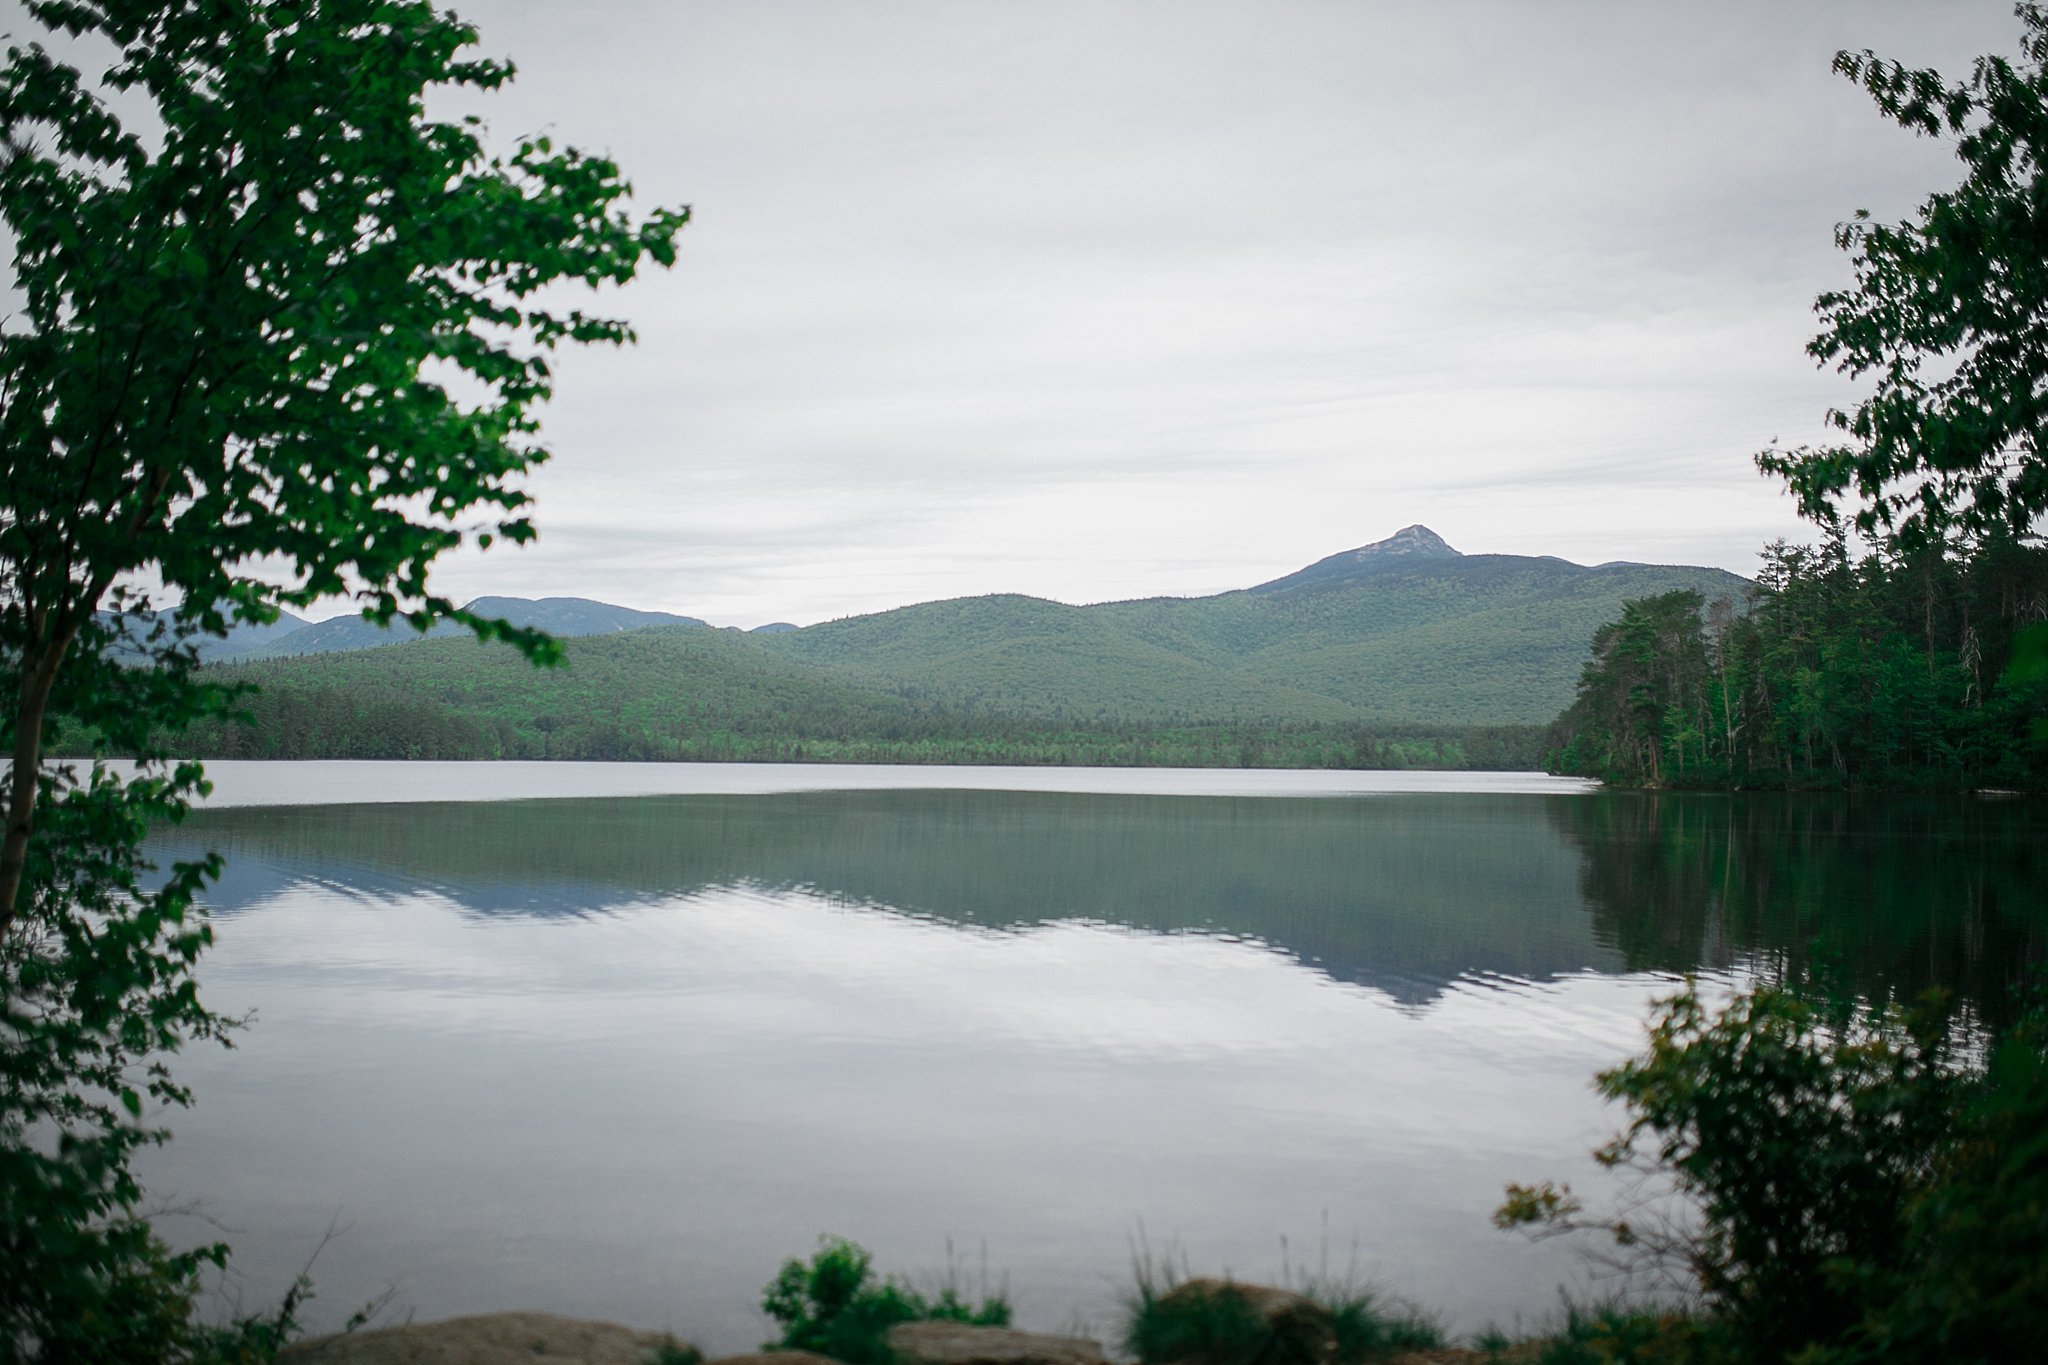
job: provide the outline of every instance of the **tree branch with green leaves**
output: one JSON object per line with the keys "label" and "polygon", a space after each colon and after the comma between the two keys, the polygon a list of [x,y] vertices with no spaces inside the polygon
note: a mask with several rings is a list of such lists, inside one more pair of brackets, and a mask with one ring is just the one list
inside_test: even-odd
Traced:
{"label": "tree branch with green leaves", "polygon": [[[200,673],[198,640],[338,596],[380,623],[455,620],[545,663],[557,648],[544,634],[466,613],[432,587],[430,568],[452,548],[533,537],[522,477],[549,456],[537,433],[559,347],[631,340],[627,322],[561,306],[562,288],[624,285],[647,264],[671,265],[687,209],[629,212],[629,187],[613,162],[535,137],[495,151],[481,121],[429,117],[429,92],[503,86],[513,67],[474,54],[477,32],[424,0],[30,0],[48,43],[17,42],[0,68],[0,205],[21,305],[0,327],[0,740],[8,757],[0,851],[0,1264],[0,1360],[247,1360],[279,1327],[228,1340],[190,1323],[197,1274],[226,1250],[171,1254],[143,1221],[129,1154],[164,1137],[162,1109],[188,1102],[163,1058],[233,1026],[200,1003],[192,971],[211,934],[197,899],[219,860],[152,870],[140,851],[151,822],[180,819],[204,785],[199,765],[166,762],[166,744],[194,720],[227,713],[241,688]],[[141,762],[135,778],[45,763],[48,741],[62,727]],[[105,69],[85,74],[57,52],[112,52]]]}
{"label": "tree branch with green leaves", "polygon": [[[432,562],[460,544],[532,538],[520,477],[549,455],[537,438],[537,409],[553,388],[548,356],[562,345],[630,341],[628,323],[554,305],[553,286],[624,284],[648,261],[669,265],[688,210],[627,213],[628,186],[613,162],[533,138],[502,155],[489,149],[481,122],[429,119],[425,96],[435,88],[495,89],[513,76],[510,64],[470,56],[473,28],[414,0],[198,3],[31,3],[30,14],[52,30],[111,41],[120,56],[93,82],[36,43],[13,47],[0,78],[0,214],[15,236],[14,275],[26,307],[0,338],[0,658],[12,703],[1,717],[13,763],[0,856],[0,934],[18,913],[42,745],[60,670],[101,642],[88,628],[118,585],[150,576],[178,600],[179,621],[203,634],[342,594],[379,622],[457,619],[544,659],[552,647],[541,634],[466,615],[429,584]],[[109,100],[145,98],[162,130],[147,140],[122,124]]]}
{"label": "tree branch with green leaves", "polygon": [[1821,294],[1814,305],[1823,327],[1807,348],[1815,359],[1875,388],[1851,408],[1829,411],[1826,422],[1841,436],[1835,444],[1767,449],[1756,457],[1761,470],[1782,477],[1807,517],[1827,523],[1847,512],[1857,532],[1901,550],[2036,532],[2048,510],[2048,84],[2048,8],[2030,2],[2015,9],[2025,28],[2018,62],[1993,54],[1978,59],[1969,80],[1957,82],[1864,52],[1837,54],[1834,70],[1861,85],[1886,117],[1921,136],[1951,140],[1966,173],[1957,188],[1929,196],[1910,220],[1886,225],[1862,210],[1836,230],[1837,244],[1851,255],[1855,284]]}

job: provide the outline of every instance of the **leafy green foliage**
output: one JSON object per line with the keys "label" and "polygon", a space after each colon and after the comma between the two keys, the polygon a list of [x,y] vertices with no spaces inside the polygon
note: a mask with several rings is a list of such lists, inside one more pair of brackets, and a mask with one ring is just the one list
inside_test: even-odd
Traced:
{"label": "leafy green foliage", "polygon": [[1663,1002],[1646,1055],[1600,1076],[1601,1093],[1630,1107],[1630,1128],[1599,1154],[1604,1164],[1620,1164],[1641,1151],[1699,1198],[1705,1226],[1692,1258],[1702,1288],[1747,1338],[1779,1351],[1839,1335],[1854,1319],[1858,1305],[1840,1291],[1837,1267],[1843,1260],[1889,1268],[1897,1263],[1903,1210],[1949,1131],[1961,1085],[1946,1017],[1928,1012],[1872,1017],[1827,1012],[1790,992],[1766,989],[1744,995],[1712,1014],[1691,990]]}
{"label": "leafy green foliage", "polygon": [[197,997],[192,967],[212,935],[193,897],[218,868],[217,857],[175,865],[167,877],[153,878],[138,849],[149,821],[180,818],[200,777],[190,765],[124,785],[103,771],[80,783],[65,769],[45,772],[39,836],[30,846],[26,911],[0,950],[0,1241],[0,1360],[129,1361],[236,1358],[279,1332],[288,1310],[268,1329],[253,1321],[236,1332],[206,1331],[188,1321],[201,1270],[225,1263],[225,1246],[172,1254],[136,1212],[142,1193],[129,1164],[136,1149],[168,1140],[156,1117],[191,1100],[168,1072],[164,1058],[194,1039],[225,1039],[234,1022],[209,1012]]}
{"label": "leafy green foliage", "polygon": [[968,1304],[951,1285],[934,1296],[924,1295],[897,1278],[878,1279],[869,1253],[847,1239],[826,1236],[809,1262],[790,1257],[764,1291],[763,1310],[783,1327],[781,1338],[767,1347],[813,1351],[849,1365],[891,1365],[895,1358],[885,1339],[890,1328],[911,1321],[944,1320],[984,1326],[1008,1326],[1011,1315],[1010,1304],[1000,1296],[985,1297],[979,1305]]}
{"label": "leafy green foliage", "polygon": [[[94,672],[142,606],[120,586],[145,571],[181,598],[175,631],[142,645],[157,672],[175,680],[195,662],[189,639],[275,619],[279,607],[354,593],[370,618],[424,626],[448,616],[545,656],[546,637],[463,612],[429,588],[428,567],[457,544],[531,537],[517,478],[542,459],[535,409],[552,389],[548,355],[565,343],[624,342],[626,324],[553,305],[555,283],[625,283],[646,259],[669,263],[686,214],[658,210],[636,223],[620,207],[628,188],[612,163],[530,138],[506,156],[487,150],[480,123],[429,120],[425,100],[432,87],[496,88],[512,76],[509,64],[463,56],[476,31],[423,0],[232,0],[201,6],[32,2],[28,12],[45,27],[108,41],[118,53],[97,86],[34,42],[11,48],[0,78],[0,202],[24,306],[0,339],[0,690],[19,701],[0,719],[14,759],[0,863],[0,932],[14,913],[32,820],[39,747],[67,656],[78,650]],[[144,104],[159,127],[146,137],[123,126],[112,98]]]}
{"label": "leafy green foliage", "polygon": [[1775,544],[1745,613],[1680,592],[1632,603],[1598,633],[1575,700],[1550,732],[1551,768],[1638,786],[1877,787],[2038,786],[2048,781],[2048,749],[2033,741],[2034,722],[2048,707],[2048,678],[2028,675],[2029,623],[2048,607],[2048,550],[2007,542],[1985,545],[1967,560],[1935,555],[1850,560],[1838,537],[1815,551]]}
{"label": "leafy green foliage", "polygon": [[[8,394],[4,446],[16,515],[6,542],[27,600],[66,614],[121,573],[152,563],[201,625],[357,589],[374,615],[451,613],[426,584],[429,563],[464,538],[451,519],[480,506],[502,517],[483,536],[530,537],[514,477],[540,459],[534,409],[552,387],[546,355],[564,342],[624,342],[625,323],[542,305],[536,298],[552,282],[624,283],[647,257],[670,263],[684,214],[657,211],[635,224],[618,207],[628,190],[612,163],[530,138],[506,156],[487,151],[479,123],[429,121],[424,96],[434,86],[498,87],[512,76],[510,64],[462,56],[477,32],[426,4],[339,0],[282,6],[235,0],[201,9],[31,3],[30,12],[52,28],[100,34],[121,49],[105,84],[147,102],[164,123],[160,139],[130,133],[98,92],[36,44],[15,48],[0,84],[0,115],[14,149],[0,175],[27,324],[0,340]],[[88,591],[62,590],[41,540],[61,531]],[[282,555],[290,586],[273,594],[247,565]],[[459,374],[477,384],[458,401],[448,382]]]}
{"label": "leafy green foliage", "polygon": [[1932,1181],[1906,1208],[1899,1269],[1858,1266],[1842,1271],[1858,1292],[1865,1314],[1843,1343],[1817,1357],[1817,1362],[1934,1361],[2016,1359],[2048,1342],[2048,1010],[2036,1008],[2011,1035],[1996,1043],[1980,1082],[1968,1090],[1955,1141],[1942,1153]]}
{"label": "leafy green foliage", "polygon": [[1678,1311],[1613,1303],[1593,1306],[1568,1305],[1562,1327],[1538,1340],[1533,1350],[1520,1353],[1532,1365],[1686,1365],[1711,1359],[1713,1342],[1708,1327],[1692,1316]]}
{"label": "leafy green foliage", "polygon": [[[1558,731],[1559,767],[1644,784],[2039,785],[2048,754],[2048,693],[2034,659],[2048,602],[2048,553],[2027,543],[2048,509],[2048,270],[2042,268],[2048,221],[2048,8],[2020,4],[2021,62],[1987,55],[1963,85],[1865,53],[1838,53],[1834,69],[1864,86],[1885,116],[1922,135],[1952,138],[1967,173],[1957,189],[1930,196],[1910,223],[1876,225],[1864,211],[1838,230],[1838,245],[1851,253],[1857,283],[1816,300],[1824,326],[1808,352],[1855,378],[1875,376],[1875,391],[1850,410],[1827,415],[1845,444],[1762,452],[1758,467],[1785,480],[1804,514],[1830,532],[1818,554],[1774,547],[1749,618],[1715,620],[1711,641],[1677,626],[1653,643],[1629,616],[1611,627]],[[1853,506],[1852,525],[1882,552],[1854,563],[1844,551],[1843,505]],[[1669,683],[1654,699],[1642,682],[1651,671]]]}
{"label": "leafy green foliage", "polygon": [[[2038,622],[2015,633],[2012,643],[2012,656],[2002,680],[2013,687],[2033,687],[2048,683],[2048,622]],[[2048,746],[2048,709],[2044,709],[2032,722],[2030,736],[2037,745]]]}
{"label": "leafy green foliage", "polygon": [[1630,1125],[1596,1156],[1609,1166],[1640,1162],[1667,1176],[1696,1206],[1700,1225],[1668,1242],[1625,1217],[1585,1222],[1582,1203],[1557,1185],[1512,1186],[1495,1220],[1503,1226],[1604,1227],[1622,1248],[1679,1253],[1695,1277],[1715,1332],[1738,1360],[2009,1359],[2042,1339],[2041,1256],[2048,1246],[2048,1103],[2040,1086],[2048,1056],[2048,1017],[2037,1012],[1992,1046],[1987,1066],[1937,1000],[1906,1011],[1859,1009],[1781,987],[1759,987],[1711,1011],[1691,986],[1659,1004],[1646,1054],[1598,1077],[1602,1093],[1629,1106]]}
{"label": "leafy green foliage", "polygon": [[[167,737],[230,706],[241,687],[198,672],[203,644],[330,594],[351,594],[370,618],[424,627],[445,616],[547,658],[547,637],[457,609],[428,586],[429,565],[455,545],[530,537],[517,478],[541,459],[534,408],[551,390],[548,356],[564,343],[623,342],[624,323],[557,307],[553,285],[624,283],[646,259],[669,263],[685,214],[657,211],[636,223],[621,207],[628,189],[611,163],[531,139],[504,156],[486,150],[481,124],[428,119],[429,89],[502,85],[510,66],[463,56],[476,32],[423,0],[221,0],[203,5],[29,0],[34,22],[112,55],[95,81],[32,41],[10,47],[0,75],[0,207],[22,303],[0,335],[0,696],[0,743],[9,755],[0,846],[0,1355],[0,1360],[171,1361],[265,1356],[289,1330],[289,1316],[208,1332],[189,1322],[199,1274],[224,1248],[172,1254],[149,1231],[130,1156],[165,1137],[160,1111],[190,1101],[166,1070],[168,1054],[230,1027],[199,1002],[191,970],[210,933],[193,900],[218,860],[176,866],[157,881],[137,851],[147,822],[178,819],[201,781],[197,766],[163,764]],[[46,742],[59,730],[90,734],[144,766],[133,782],[45,767]],[[151,579],[181,600],[162,614],[131,585]]]}
{"label": "leafy green foliage", "polygon": [[680,1341],[672,1336],[665,1336],[650,1353],[649,1365],[703,1365],[703,1353],[694,1345]]}
{"label": "leafy green foliage", "polygon": [[1704,683],[1710,671],[1702,624],[1703,598],[1696,592],[1683,590],[1625,604],[1620,618],[1596,631],[1575,704],[1564,723],[1572,729],[1561,765],[1571,771],[1593,766],[1599,774],[1628,773],[1650,787],[1663,785],[1667,753],[1677,774],[1686,772],[1687,739],[1700,734],[1692,723],[1704,710]]}
{"label": "leafy green foliage", "polygon": [[1856,285],[1822,294],[1815,305],[1824,327],[1807,350],[1853,377],[1875,376],[1875,390],[1852,409],[1828,414],[1844,444],[1761,453],[1759,467],[1784,477],[1808,517],[1829,522],[1852,500],[1857,530],[1915,552],[1938,547],[1955,532],[1971,539],[2029,534],[2048,509],[2048,453],[2040,444],[2048,425],[2048,276],[2042,248],[2048,229],[2048,13],[2031,2],[2016,7],[2024,28],[2018,63],[1996,55],[1979,58],[1970,81],[1953,84],[1932,70],[1911,70],[1867,52],[1837,54],[1835,70],[1865,87],[1884,116],[1925,137],[1952,138],[1966,174],[1957,188],[1930,196],[1910,221],[1886,226],[1861,211],[1837,232],[1838,246],[1851,253]]}

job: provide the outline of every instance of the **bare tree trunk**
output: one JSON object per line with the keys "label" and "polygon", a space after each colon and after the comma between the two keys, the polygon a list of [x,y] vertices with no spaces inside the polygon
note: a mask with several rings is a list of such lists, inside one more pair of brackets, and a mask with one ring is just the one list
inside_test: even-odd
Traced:
{"label": "bare tree trunk", "polygon": [[0,840],[0,940],[10,931],[16,919],[32,830],[42,755],[42,731],[49,699],[61,660],[75,631],[65,630],[47,646],[42,658],[25,658],[15,717],[15,738],[8,783],[4,840]]}

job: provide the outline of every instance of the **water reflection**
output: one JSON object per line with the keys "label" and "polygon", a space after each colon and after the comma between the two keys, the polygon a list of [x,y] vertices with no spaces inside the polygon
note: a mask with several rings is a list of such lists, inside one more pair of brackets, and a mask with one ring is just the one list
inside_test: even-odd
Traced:
{"label": "water reflection", "polygon": [[2010,1014],[2016,986],[2048,956],[2048,812],[2038,801],[1978,798],[1635,794],[1546,802],[1550,818],[1580,851],[1584,897],[1598,940],[1617,950],[1628,970],[1688,971],[1746,962],[1774,971],[1815,972],[1868,999],[1906,998],[1938,985],[1979,1006],[1994,1022]]}
{"label": "water reflection", "polygon": [[2048,953],[2048,818],[2039,802],[1957,799],[1608,794],[1562,797],[1437,794],[1303,800],[895,790],[203,811],[159,845],[171,857],[214,846],[229,855],[229,872],[212,899],[229,916],[298,884],[322,884],[377,898],[429,889],[480,916],[593,914],[716,888],[791,890],[949,923],[1004,929],[1067,920],[1247,938],[1275,946],[1345,982],[1375,986],[1407,1004],[1425,1004],[1456,979],[1546,980],[1579,970],[1688,972],[1762,960],[1797,968],[1822,960],[1859,993],[1882,998],[1942,984],[1999,1011],[2026,965]]}
{"label": "water reflection", "polygon": [[1543,1315],[1577,1265],[1563,1246],[1529,1247],[1487,1225],[1503,1182],[1553,1176],[1598,1185],[1585,1151],[1612,1127],[1586,1082],[1637,1047],[1645,1003],[1676,971],[1801,960],[1813,944],[1878,994],[1940,981],[1994,1001],[2019,961],[2042,953],[2041,809],[2025,804],[1461,794],[1295,799],[885,790],[592,800],[208,810],[155,841],[160,858],[220,848],[229,872],[212,896],[221,938],[201,974],[215,1008],[259,1015],[232,1055],[198,1049],[178,1064],[200,1098],[172,1145],[142,1158],[154,1195],[205,1201],[239,1250],[250,1305],[283,1290],[337,1214],[349,1231],[321,1254],[316,1319],[329,1325],[391,1280],[422,1319],[515,1306],[676,1328],[726,1352],[764,1339],[757,1294],[777,1263],[829,1230],[863,1239],[893,1268],[941,1272],[946,1248],[988,1245],[1028,1324],[1109,1327],[1135,1229],[1179,1246],[1199,1269],[1276,1274],[1286,1236],[1300,1265],[1327,1226],[1334,1257],[1446,1312],[1458,1329]]}
{"label": "water reflection", "polygon": [[1288,800],[947,791],[801,793],[793,795],[203,811],[163,847],[183,854],[210,845],[229,855],[229,874],[213,897],[218,913],[233,914],[299,881],[320,882],[375,896],[430,889],[481,916],[586,914],[721,887],[793,890],[946,922],[1002,929],[1077,919],[1155,932],[1194,932],[1262,940],[1344,981],[1374,986],[1407,1003],[1425,1003],[1461,976],[1543,979],[1587,968],[1618,969],[1620,955],[1596,941],[1579,895],[1579,858],[1546,817],[1542,799],[1477,795]]}
{"label": "water reflection", "polygon": [[[196,1049],[178,1065],[200,1100],[170,1145],[140,1158],[148,1189],[178,1204],[197,1200],[231,1234],[251,1304],[281,1292],[335,1219],[346,1231],[320,1253],[316,1320],[326,1327],[389,1283],[422,1319],[518,1307],[676,1328],[721,1353],[765,1340],[758,1295],[779,1261],[829,1231],[854,1236],[928,1285],[948,1250],[987,1246],[1027,1325],[1080,1323],[1109,1333],[1138,1230],[1207,1269],[1278,1275],[1287,1237],[1300,1264],[1327,1227],[1332,1260],[1446,1312],[1460,1328],[1545,1311],[1577,1266],[1563,1247],[1528,1247],[1487,1224],[1503,1183],[1539,1172],[1594,1183],[1583,1156],[1602,1123],[1585,1078],[1627,1052],[1652,982],[1589,973],[1511,992],[1456,984],[1415,1010],[1243,940],[1071,921],[999,930],[876,911],[798,891],[711,889],[591,916],[482,916],[432,892],[371,897],[303,883],[224,925],[204,975],[215,1007],[258,1015],[231,1055]],[[173,1224],[175,1240],[209,1240],[220,1227]]]}

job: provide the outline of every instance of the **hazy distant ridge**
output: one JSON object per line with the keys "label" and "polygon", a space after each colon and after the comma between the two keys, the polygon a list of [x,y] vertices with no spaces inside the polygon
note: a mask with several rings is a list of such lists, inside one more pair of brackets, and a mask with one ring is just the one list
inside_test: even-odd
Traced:
{"label": "hazy distant ridge", "polygon": [[[559,637],[577,638],[664,625],[705,626],[699,618],[628,608],[582,598],[556,597],[539,599],[487,596],[470,601],[465,608],[486,617],[503,619],[519,626],[536,627]],[[223,659],[277,658],[374,648],[422,638],[407,627],[384,628],[354,615],[285,629],[282,622],[239,649],[232,638],[210,656]],[[425,634],[430,638],[467,634],[467,628],[444,621]]]}
{"label": "hazy distant ridge", "polygon": [[[696,619],[571,598],[478,598],[470,608],[573,639],[570,673],[532,675],[486,651],[414,644],[366,655],[343,671],[316,659],[404,639],[353,617],[306,626],[261,642],[244,659],[276,661],[263,675],[264,687],[402,687],[407,695],[459,698],[458,710],[522,724],[553,715],[560,726],[586,726],[594,706],[628,727],[657,725],[685,738],[709,697],[730,697],[751,725],[802,729],[796,718],[835,714],[856,732],[894,716],[951,714],[1033,724],[1146,725],[1226,724],[1527,725],[1546,723],[1568,704],[1593,633],[1629,599],[1690,587],[1711,598],[1744,594],[1747,581],[1715,568],[1626,564],[1585,567],[1552,557],[1463,554],[1419,525],[1251,588],[1202,598],[1155,598],[1078,607],[1009,593],[932,602],[810,626],[715,632]],[[650,635],[630,658],[589,637]]]}

